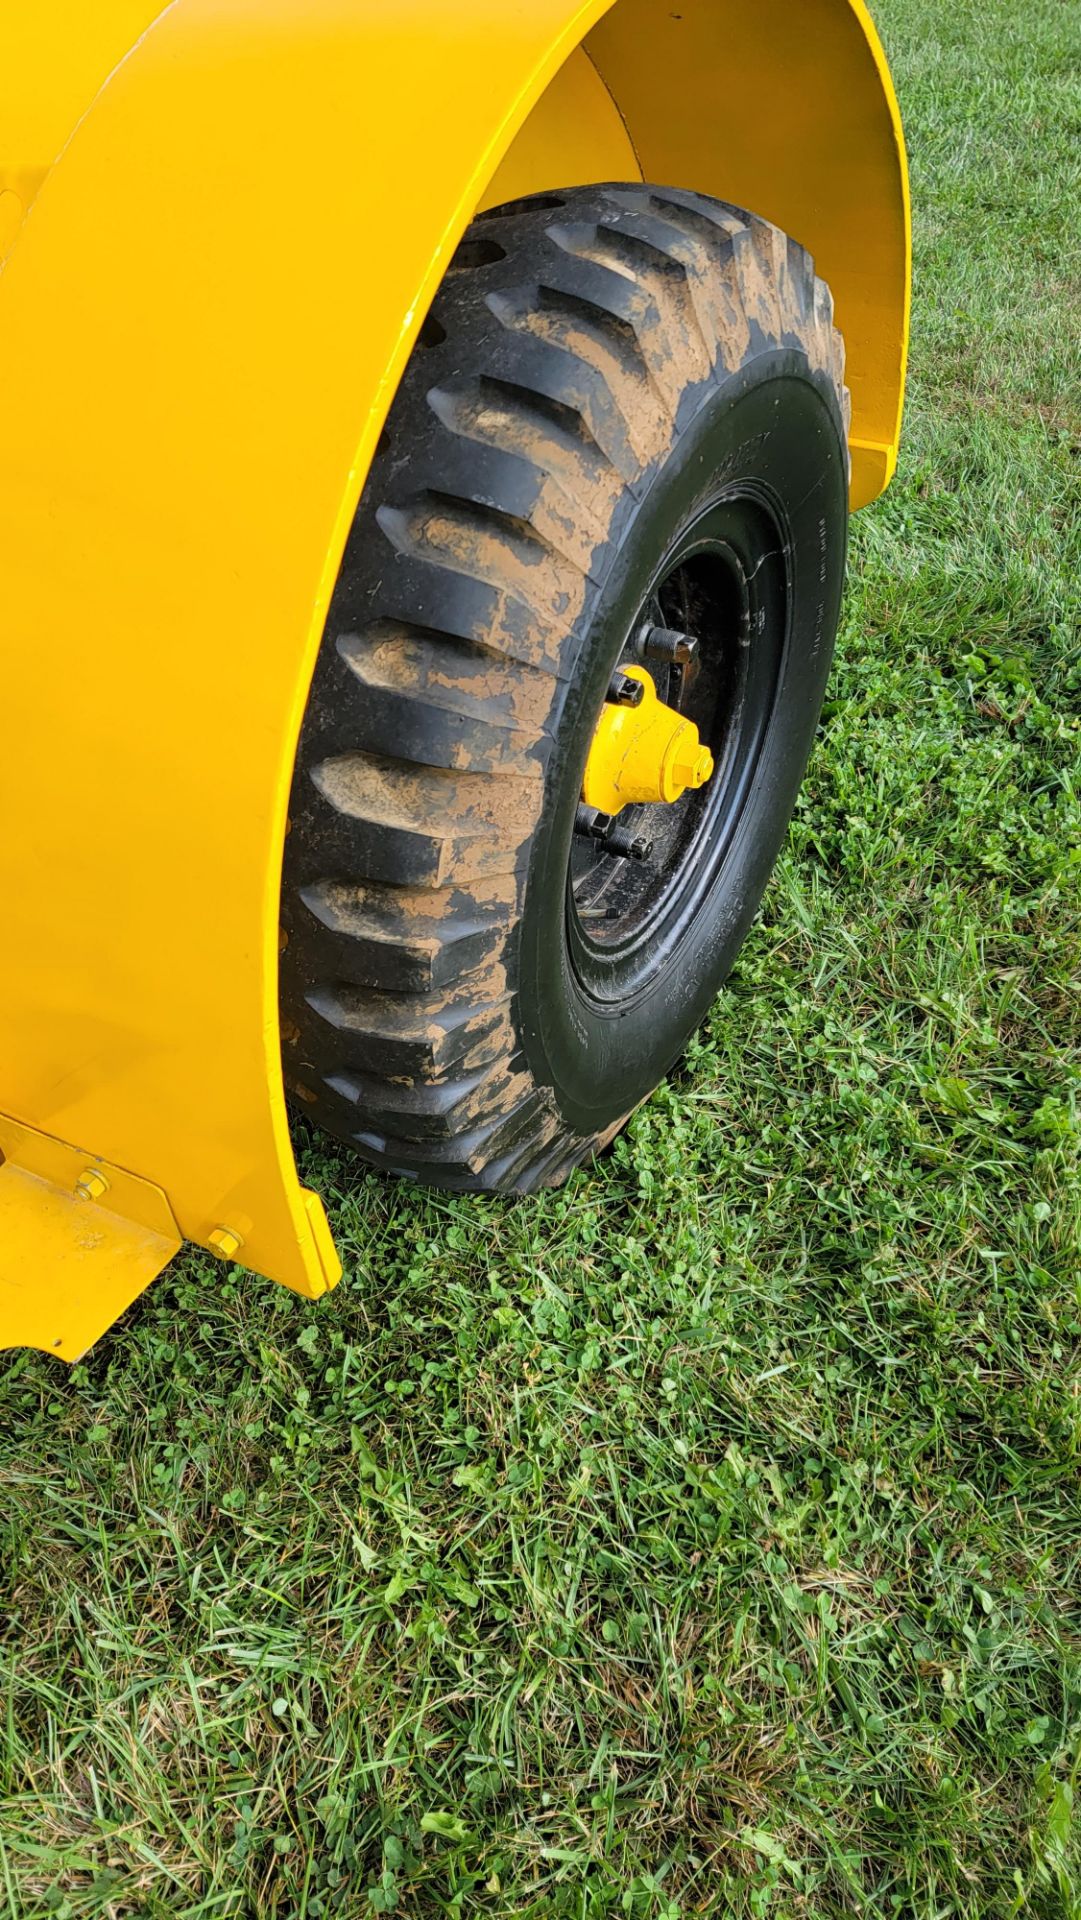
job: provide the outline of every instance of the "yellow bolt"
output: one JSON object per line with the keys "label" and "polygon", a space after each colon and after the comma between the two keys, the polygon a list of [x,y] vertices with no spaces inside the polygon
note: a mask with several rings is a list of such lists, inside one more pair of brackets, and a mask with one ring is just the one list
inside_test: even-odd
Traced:
{"label": "yellow bolt", "polygon": [[109,1182],[101,1172],[93,1168],[87,1168],[79,1177],[75,1183],[74,1192],[77,1198],[88,1201],[100,1199],[108,1190]]}
{"label": "yellow bolt", "polygon": [[714,770],[713,757],[708,747],[701,746],[686,759],[678,759],[673,770],[674,781],[683,788],[699,789],[708,781]]}
{"label": "yellow bolt", "polygon": [[243,1239],[229,1228],[219,1227],[212,1231],[208,1238],[208,1246],[215,1255],[223,1260],[233,1260],[243,1245]]}

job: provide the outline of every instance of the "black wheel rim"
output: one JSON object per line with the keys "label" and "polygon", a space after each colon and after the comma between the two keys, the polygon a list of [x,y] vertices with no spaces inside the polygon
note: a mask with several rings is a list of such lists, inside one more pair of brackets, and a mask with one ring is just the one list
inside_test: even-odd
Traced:
{"label": "black wheel rim", "polygon": [[567,876],[567,934],[570,957],[582,991],[599,1002],[623,1001],[651,984],[671,959],[706,894],[718,879],[746,806],[779,688],[787,640],[790,594],[784,530],[773,501],[751,490],[724,495],[705,508],[665,554],[647,582],[615,664],[642,664],[641,637],[651,625],[679,629],[697,641],[694,666],[688,671],[647,661],[659,697],[694,721],[714,756],[715,770],[707,785],[675,802],[626,807],[618,825],[653,842],[650,858],[640,861],[616,857],[598,840],[576,832],[572,843]]}

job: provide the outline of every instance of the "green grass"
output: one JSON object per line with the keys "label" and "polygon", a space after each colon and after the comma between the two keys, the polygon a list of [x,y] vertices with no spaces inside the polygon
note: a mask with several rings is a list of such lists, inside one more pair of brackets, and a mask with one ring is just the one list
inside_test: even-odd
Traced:
{"label": "green grass", "polygon": [[348,1274],[320,1308],[187,1256],[70,1375],[36,1353],[9,1357],[0,1382],[0,1914],[16,1917],[474,1915],[872,1917],[1081,1916],[1081,1369],[1081,1048],[1076,996],[1081,965],[1079,360],[1081,356],[1081,25],[1071,0],[880,0],[910,133],[917,209],[919,286],[907,442],[898,484],[855,530],[850,592],[825,733],[766,910],[706,1031],[608,1157],[562,1193],[523,1203],[433,1197],[389,1186],[312,1144],[305,1170],[329,1195]]}

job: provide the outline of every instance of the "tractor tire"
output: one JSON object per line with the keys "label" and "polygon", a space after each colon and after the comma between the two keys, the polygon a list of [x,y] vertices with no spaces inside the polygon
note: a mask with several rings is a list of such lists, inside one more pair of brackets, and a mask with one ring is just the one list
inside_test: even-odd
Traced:
{"label": "tractor tire", "polygon": [[[762,219],[693,193],[634,184],[579,188],[497,209],[472,223],[453,260],[397,392],[348,541],[312,685],[294,776],[282,893],[281,1005],[285,1082],[301,1110],[376,1166],[445,1187],[526,1191],[558,1181],[609,1138],[676,1061],[735,959],[783,841],[817,727],[839,611],[847,535],[847,392],[831,297],[804,249]],[[619,822],[650,858],[622,858],[582,829],[582,772],[613,671],[653,647],[658,695],[694,716],[717,764],[712,781],[674,804],[629,808]],[[678,662],[657,635],[688,634]]]}

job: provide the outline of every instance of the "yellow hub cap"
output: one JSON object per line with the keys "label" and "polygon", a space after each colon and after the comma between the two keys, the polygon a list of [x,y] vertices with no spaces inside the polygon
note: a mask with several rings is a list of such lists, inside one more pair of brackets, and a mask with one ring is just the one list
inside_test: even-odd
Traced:
{"label": "yellow hub cap", "polygon": [[689,789],[699,789],[709,780],[714,768],[712,753],[701,741],[696,725],[659,700],[651,674],[642,667],[630,666],[621,670],[624,678],[642,683],[643,695],[636,706],[607,702],[603,709],[590,748],[582,789],[582,802],[606,815],[616,815],[628,804],[678,800]]}

